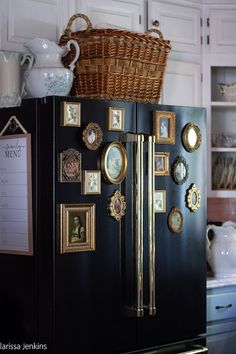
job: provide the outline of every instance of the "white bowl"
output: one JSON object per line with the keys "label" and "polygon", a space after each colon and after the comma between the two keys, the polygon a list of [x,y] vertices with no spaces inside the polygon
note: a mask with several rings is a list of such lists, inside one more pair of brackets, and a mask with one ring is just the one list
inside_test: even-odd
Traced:
{"label": "white bowl", "polygon": [[221,94],[225,99],[227,101],[236,101],[236,83],[228,84],[222,83],[217,84],[219,85]]}

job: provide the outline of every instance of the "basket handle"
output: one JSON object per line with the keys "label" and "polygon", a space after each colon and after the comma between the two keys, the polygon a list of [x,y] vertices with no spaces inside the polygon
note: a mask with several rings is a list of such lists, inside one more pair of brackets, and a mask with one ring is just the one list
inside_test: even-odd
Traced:
{"label": "basket handle", "polygon": [[163,39],[163,35],[161,31],[157,29],[152,28],[148,30],[147,31],[148,34],[152,32],[156,33],[157,34],[158,34],[160,39]]}
{"label": "basket handle", "polygon": [[73,23],[76,19],[81,18],[86,22],[87,26],[86,30],[92,30],[92,24],[88,17],[86,15],[79,13],[75,14],[69,19],[65,32],[68,36],[71,36],[72,31],[71,28]]}

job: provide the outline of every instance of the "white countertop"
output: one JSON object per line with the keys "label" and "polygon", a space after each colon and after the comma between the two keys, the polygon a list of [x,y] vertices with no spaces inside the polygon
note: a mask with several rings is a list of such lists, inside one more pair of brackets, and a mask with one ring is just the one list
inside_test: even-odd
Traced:
{"label": "white countertop", "polygon": [[207,288],[223,287],[225,286],[236,285],[236,273],[235,276],[222,278],[217,278],[211,277],[213,278],[208,277],[207,280]]}

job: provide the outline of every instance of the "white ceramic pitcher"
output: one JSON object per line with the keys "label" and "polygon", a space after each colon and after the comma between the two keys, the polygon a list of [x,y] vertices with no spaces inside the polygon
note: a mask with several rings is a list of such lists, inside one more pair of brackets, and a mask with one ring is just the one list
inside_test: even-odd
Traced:
{"label": "white ceramic pitcher", "polygon": [[25,82],[23,79],[22,71],[22,67],[25,63],[27,64],[25,70],[29,70],[32,66],[33,62],[33,56],[27,53],[23,54],[23,53],[8,51],[0,51],[0,108],[7,107],[20,106],[22,97],[26,94],[25,89]]}
{"label": "white ceramic pitcher", "polygon": [[[210,265],[215,277],[220,278],[236,276],[236,230],[232,225],[226,226],[208,225],[206,233],[206,244],[207,258],[209,265]],[[212,241],[209,240],[208,234],[209,230],[213,230],[214,234]]]}
{"label": "white ceramic pitcher", "polygon": [[[60,46],[56,43],[47,39],[38,38],[34,38],[25,43],[24,46],[30,50],[33,54],[35,59],[32,69],[28,71],[25,76],[27,93],[32,97],[41,97],[53,95],[65,96],[69,94],[72,86],[74,76],[73,71],[76,63],[79,57],[80,51],[78,43],[72,39],[67,42],[66,46]],[[68,69],[63,66],[61,58],[71,50],[71,46],[73,46],[75,50],[75,55]]]}

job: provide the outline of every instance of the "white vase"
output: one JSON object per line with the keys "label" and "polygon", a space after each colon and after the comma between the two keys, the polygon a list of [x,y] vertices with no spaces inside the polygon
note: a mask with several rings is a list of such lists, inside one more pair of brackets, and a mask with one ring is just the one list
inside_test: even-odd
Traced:
{"label": "white vase", "polygon": [[22,77],[22,66],[28,61],[25,70],[29,70],[31,68],[33,61],[33,56],[30,54],[25,54],[17,52],[5,51],[0,51],[0,108],[9,107],[20,106],[22,97],[26,94],[25,89],[25,82]]}
{"label": "white vase", "polygon": [[[80,52],[78,43],[74,40],[69,40],[66,46],[63,47],[58,45],[54,42],[46,39],[36,38],[25,43],[24,46],[32,52],[35,58],[35,61],[32,68],[25,74],[26,90],[29,96],[34,97],[43,97],[53,95],[65,96],[69,94],[72,86],[74,76],[73,71]],[[72,44],[75,48],[75,56],[68,69],[63,66],[61,59],[62,56],[68,53]]]}
{"label": "white vase", "polygon": [[[210,266],[216,278],[222,278],[236,276],[236,229],[232,225],[224,226],[208,225],[207,230],[206,239],[207,255],[207,259]],[[208,234],[209,230],[213,230],[214,236],[211,242],[209,239]]]}

